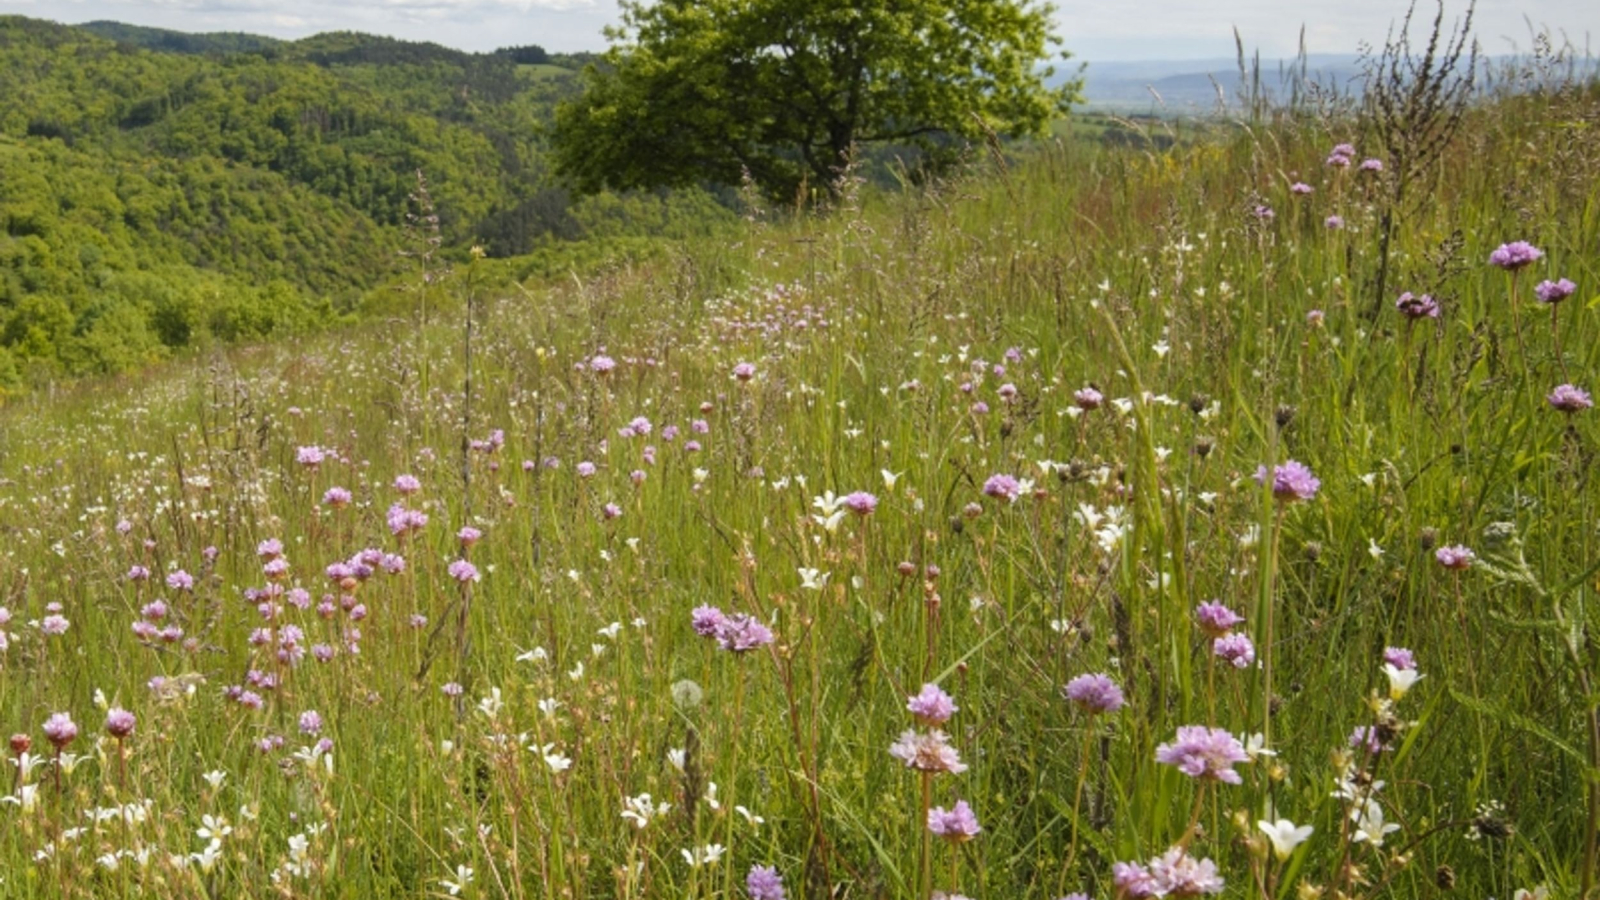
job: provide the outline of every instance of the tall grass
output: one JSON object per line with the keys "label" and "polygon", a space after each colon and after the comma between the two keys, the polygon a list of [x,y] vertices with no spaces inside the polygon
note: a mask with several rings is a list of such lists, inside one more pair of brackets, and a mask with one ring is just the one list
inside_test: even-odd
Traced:
{"label": "tall grass", "polygon": [[[688,244],[670,261],[475,299],[469,333],[460,319],[472,266],[430,286],[428,316],[324,340],[241,352],[131,383],[46,396],[8,410],[0,442],[0,591],[12,617],[0,680],[0,714],[47,764],[20,767],[0,838],[4,896],[321,897],[737,897],[752,865],[774,866],[791,896],[917,897],[925,888],[991,898],[1113,894],[1113,865],[1168,854],[1214,861],[1230,896],[1505,896],[1543,883],[1565,897],[1582,889],[1594,770],[1595,413],[1561,414],[1543,399],[1560,382],[1596,385],[1600,225],[1600,94],[1590,85],[1506,97],[1470,112],[1393,229],[1389,285],[1439,300],[1438,319],[1371,313],[1383,174],[1326,166],[1330,146],[1373,142],[1364,119],[1285,116],[1155,154],[1061,142],[899,197],[852,193],[831,215],[774,225],[754,216],[738,242]],[[923,683],[937,683],[960,708],[943,727],[968,770],[921,777],[890,754]],[[1270,751],[1237,766],[1242,784],[1192,779],[1155,756],[1190,724],[1261,736]],[[1257,663],[1239,669],[1215,656],[1192,611],[1214,599],[1243,614]],[[729,653],[690,625],[701,605],[771,625],[773,644]],[[1253,474],[1293,459],[1310,466],[1322,487],[1305,502],[1276,501]],[[1105,672],[1127,696],[1120,711],[1091,717],[1062,697],[1064,684]],[[1526,239],[1546,253],[1515,280],[1523,342],[1513,333],[1512,279],[1486,261],[1500,243]],[[928,836],[923,815],[967,800],[983,830],[962,844]],[[1395,700],[1383,670],[1385,647],[1410,647],[1424,678]],[[1281,861],[1257,822],[1282,818],[1315,831]],[[404,558],[403,573],[326,568],[367,548]],[[58,761],[40,726],[59,711],[82,728]],[[1544,277],[1573,279],[1580,292],[1552,310],[1531,300]],[[386,516],[395,502],[428,516],[420,530],[396,536]],[[138,717],[125,742],[101,735],[111,705]],[[270,583],[258,545],[279,539],[289,570]],[[1477,559],[1460,572],[1435,561],[1443,545],[1471,547]],[[831,502],[856,490],[877,495],[868,515]],[[984,493],[996,473],[1016,477],[1015,500]],[[1106,402],[1084,411],[1073,393],[1092,385]],[[183,631],[140,640],[135,622]],[[176,569],[194,575],[192,590],[166,586]],[[51,603],[71,625],[47,635]]]}

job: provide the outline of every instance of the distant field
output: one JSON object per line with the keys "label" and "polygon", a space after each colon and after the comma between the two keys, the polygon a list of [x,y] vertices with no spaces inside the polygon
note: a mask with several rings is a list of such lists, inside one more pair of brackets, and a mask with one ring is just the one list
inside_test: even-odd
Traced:
{"label": "distant field", "polygon": [[532,80],[543,80],[575,74],[573,70],[564,67],[551,64],[520,64],[516,66],[517,73],[520,77]]}

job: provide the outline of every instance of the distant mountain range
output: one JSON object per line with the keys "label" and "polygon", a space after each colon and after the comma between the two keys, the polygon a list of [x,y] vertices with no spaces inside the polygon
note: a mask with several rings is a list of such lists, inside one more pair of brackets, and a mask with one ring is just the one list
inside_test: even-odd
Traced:
{"label": "distant mountain range", "polygon": [[[1135,62],[1117,61],[1089,62],[1083,71],[1085,100],[1090,110],[1113,112],[1148,112],[1164,114],[1209,114],[1224,105],[1236,106],[1246,87],[1237,58]],[[1287,100],[1298,86],[1314,85],[1320,91],[1359,97],[1363,88],[1362,62],[1355,54],[1311,54],[1301,59],[1271,59],[1247,60],[1248,71],[1259,71],[1259,87],[1270,99]],[[1501,55],[1480,58],[1480,78],[1484,84],[1498,83],[1506,70],[1528,64],[1528,59]],[[1549,68],[1548,77],[1593,77],[1600,69],[1600,59],[1574,58]],[[1070,70],[1053,76],[1056,84],[1074,76]]]}
{"label": "distant mountain range", "polygon": [[[1214,59],[1128,62],[1120,61],[1090,62],[1084,71],[1084,95],[1091,108],[1134,110],[1148,109],[1195,113],[1212,112],[1219,104],[1219,92],[1231,103],[1237,99],[1242,84],[1238,60],[1231,58]],[[1360,81],[1359,58],[1352,54],[1318,54],[1305,57],[1303,79],[1345,93],[1358,92]],[[1300,60],[1260,60],[1261,86],[1274,96],[1285,97],[1302,74]]]}

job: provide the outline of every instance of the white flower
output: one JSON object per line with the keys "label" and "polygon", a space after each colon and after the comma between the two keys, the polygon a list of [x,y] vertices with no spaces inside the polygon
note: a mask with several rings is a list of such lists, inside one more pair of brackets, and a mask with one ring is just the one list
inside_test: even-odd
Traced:
{"label": "white flower", "polygon": [[819,591],[824,589],[831,573],[823,572],[814,568],[800,568],[796,570],[802,581],[801,587],[808,590]]}
{"label": "white flower", "polygon": [[1284,860],[1313,833],[1313,826],[1296,826],[1293,822],[1286,819],[1279,819],[1274,822],[1258,821],[1258,826],[1271,842],[1276,856],[1280,861]]}
{"label": "white flower", "polygon": [[198,864],[203,873],[209,874],[221,857],[221,849],[222,845],[219,840],[212,840],[203,851],[190,854],[188,859]]}
{"label": "white flower", "polygon": [[597,633],[613,640],[616,638],[622,627],[621,622],[613,622],[607,626],[598,630]]}
{"label": "white flower", "polygon": [[523,651],[518,654],[514,659],[518,662],[545,662],[548,658],[548,652],[541,646],[537,646],[531,650]]}
{"label": "white flower", "polygon": [[556,744],[550,743],[538,748],[531,747],[527,749],[541,754],[546,763],[554,773],[564,772],[572,766],[572,759],[563,755],[556,751]]}
{"label": "white flower", "polygon": [[763,817],[754,814],[744,806],[740,805],[736,805],[734,810],[747,820],[754,830],[758,830],[765,821]]}
{"label": "white flower", "polygon": [[540,700],[537,707],[546,718],[553,718],[562,704],[557,698],[550,697]]}
{"label": "white flower", "polygon": [[1252,761],[1262,757],[1276,757],[1276,751],[1269,749],[1266,745],[1264,736],[1260,733],[1249,734],[1244,745],[1245,751]]}
{"label": "white flower", "polygon": [[835,532],[846,515],[846,511],[841,509],[830,513],[826,515],[821,515],[813,514],[811,518],[826,531],[830,533]]}
{"label": "white flower", "polygon": [[31,784],[23,784],[18,787],[17,795],[0,798],[0,803],[9,803],[18,806],[22,814],[31,814],[38,806],[38,786]]}
{"label": "white flower", "polygon": [[24,751],[18,758],[11,761],[19,770],[20,781],[26,785],[35,770],[47,764],[48,760],[43,757]]}
{"label": "white flower", "polygon": [[680,773],[684,773],[686,764],[686,750],[682,748],[673,748],[668,750],[666,757],[670,765]]}
{"label": "white flower", "polygon": [[725,848],[719,844],[711,844],[691,849],[685,848],[680,851],[685,860],[691,868],[697,868],[703,865],[715,864],[725,852]]}
{"label": "white flower", "polygon": [[568,678],[575,682],[581,680],[584,674],[584,667],[583,663],[580,659],[576,664],[574,669],[567,673]]}
{"label": "white flower", "polygon": [[1513,900],[1548,900],[1549,894],[1549,888],[1545,885],[1540,885],[1531,891],[1524,889],[1519,889],[1514,892],[1513,896]]}
{"label": "white flower", "polygon": [[452,896],[457,896],[473,881],[474,869],[465,865],[457,865],[455,873],[455,880],[442,879],[438,882]]}
{"label": "white flower", "polygon": [[653,819],[666,815],[672,806],[668,803],[655,804],[650,794],[645,793],[638,796],[624,799],[625,807],[621,813],[622,817],[634,823],[637,828],[644,829]]}
{"label": "white flower", "polygon": [[233,829],[224,818],[207,814],[202,817],[202,827],[196,830],[197,837],[205,841],[220,841],[233,833]]}
{"label": "white flower", "polygon": [[1400,669],[1390,663],[1385,663],[1383,668],[1390,685],[1390,699],[1399,700],[1420,680],[1425,676],[1415,669]]}
{"label": "white flower", "polygon": [[212,770],[203,774],[203,778],[210,786],[214,790],[219,789],[223,783],[227,776],[227,772],[220,770]]}
{"label": "white flower", "polygon": [[1384,845],[1385,836],[1399,829],[1399,824],[1385,822],[1382,806],[1377,802],[1369,799],[1351,811],[1351,818],[1356,827],[1352,838],[1356,843],[1366,842],[1376,848]]}
{"label": "white flower", "polygon": [[1376,543],[1375,539],[1369,538],[1368,554],[1376,561],[1381,560],[1385,552],[1381,546]]}
{"label": "white flower", "polygon": [[883,480],[886,491],[890,492],[894,491],[898,480],[904,473],[893,473],[886,469],[879,472]]}
{"label": "white flower", "polygon": [[480,713],[491,719],[497,717],[504,706],[501,689],[493,686],[489,695],[480,699],[477,709]]}
{"label": "white flower", "polygon": [[1152,349],[1159,358],[1163,358],[1170,352],[1171,346],[1167,341],[1163,340],[1153,345]]}
{"label": "white flower", "polygon": [[86,755],[75,754],[67,752],[61,752],[57,758],[57,763],[62,775],[71,776],[75,770],[87,757]]}

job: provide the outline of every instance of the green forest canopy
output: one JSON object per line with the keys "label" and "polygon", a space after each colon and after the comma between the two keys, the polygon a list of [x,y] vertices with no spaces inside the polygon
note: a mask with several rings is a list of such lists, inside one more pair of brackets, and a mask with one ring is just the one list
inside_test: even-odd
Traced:
{"label": "green forest canopy", "polygon": [[0,66],[8,82],[0,97],[0,391],[64,375],[124,371],[209,339],[234,340],[326,326],[391,296],[418,171],[426,174],[446,248],[482,244],[493,257],[530,256],[527,268],[596,248],[567,241],[684,235],[732,217],[702,191],[640,193],[575,200],[549,174],[546,127],[555,104],[580,89],[573,75],[588,57],[549,53],[533,44],[484,55],[354,33],[321,34],[294,43],[238,34],[192,35],[107,22],[75,27],[13,16],[0,18]]}

